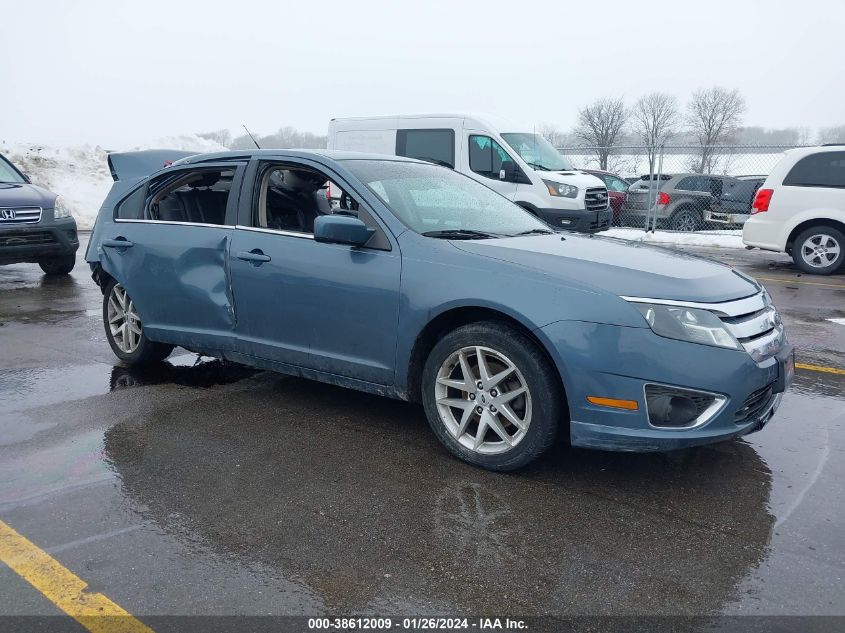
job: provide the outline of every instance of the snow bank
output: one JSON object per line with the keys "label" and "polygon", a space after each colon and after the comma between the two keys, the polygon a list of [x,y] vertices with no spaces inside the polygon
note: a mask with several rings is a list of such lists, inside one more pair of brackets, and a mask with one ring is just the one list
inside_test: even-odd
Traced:
{"label": "snow bank", "polygon": [[[34,184],[44,187],[65,197],[80,228],[90,228],[93,224],[100,207],[113,182],[106,163],[107,150],[99,146],[84,145],[67,147],[60,147],[38,144],[17,143],[13,144],[0,143],[0,152],[31,178]],[[181,135],[163,138],[142,146],[121,149],[115,151],[128,151],[146,149],[171,149],[201,153],[227,150],[222,145],[195,135]]]}
{"label": "snow bank", "polygon": [[599,234],[603,236],[612,237],[632,241],[668,245],[681,245],[728,248],[745,248],[742,238],[742,230],[728,231],[704,231],[696,233],[681,233],[665,231],[657,231],[646,233],[641,229],[619,228],[613,228]]}

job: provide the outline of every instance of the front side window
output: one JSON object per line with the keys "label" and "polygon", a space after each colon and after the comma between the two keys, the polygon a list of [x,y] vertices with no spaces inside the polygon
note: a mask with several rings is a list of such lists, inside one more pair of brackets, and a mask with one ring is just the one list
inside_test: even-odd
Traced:
{"label": "front side window", "polygon": [[505,142],[513,148],[527,164],[542,171],[567,171],[575,169],[573,164],[555,149],[553,145],[541,135],[530,133],[502,133],[501,135]]}
{"label": "front side window", "polygon": [[417,129],[413,130],[398,130],[396,140],[396,155],[419,159],[453,168],[455,164],[455,137],[453,129]]}
{"label": "front side window", "polygon": [[495,235],[513,235],[530,231],[549,232],[549,227],[523,209],[489,188],[463,175],[441,167],[401,161],[349,160],[343,164],[375,194],[396,217],[413,231],[423,234],[452,234],[456,232],[476,232]]}
{"label": "front side window", "polygon": [[[226,211],[235,172],[235,168],[201,168],[194,170],[181,170],[175,173],[162,175],[151,181],[147,196],[145,219],[158,221],[217,225],[226,225]],[[132,206],[128,204],[126,213],[131,213]]]}
{"label": "front side window", "polygon": [[488,136],[472,135],[469,138],[469,164],[472,171],[486,177],[496,179],[500,179],[500,172],[504,167],[505,163],[513,164],[513,160],[500,144]]}
{"label": "front side window", "polygon": [[795,164],[783,181],[783,185],[792,186],[845,188],[845,152],[824,152],[802,158]]}
{"label": "front side window", "polygon": [[0,182],[5,183],[14,183],[18,184],[27,182],[21,175],[4,157],[0,156]]}

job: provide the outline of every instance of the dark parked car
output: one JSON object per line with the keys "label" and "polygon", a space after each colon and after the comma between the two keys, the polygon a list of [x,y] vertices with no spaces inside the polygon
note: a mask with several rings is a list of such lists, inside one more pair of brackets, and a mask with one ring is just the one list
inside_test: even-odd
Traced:
{"label": "dark parked car", "polygon": [[60,197],[46,189],[36,186],[5,157],[0,154],[0,265],[27,262],[38,263],[46,274],[67,274],[74,268],[75,253],[79,246],[76,224]]}
{"label": "dark parked car", "polygon": [[757,191],[765,180],[766,176],[755,176],[753,177],[740,177],[736,179],[726,179],[723,185],[721,198],[715,200],[713,205],[705,216],[705,222],[712,227],[721,226],[736,228],[743,226],[751,214],[752,204]]}
{"label": "dark parked car", "polygon": [[[674,449],[726,440],[759,430],[770,420],[793,376],[793,356],[780,319],[764,289],[754,280],[720,264],[608,238],[556,232],[527,211],[476,180],[445,167],[401,157],[326,151],[261,150],[192,156],[161,169],[166,152],[111,154],[109,160],[116,181],[101,210],[85,256],[102,291],[105,334],[116,356],[129,365],[162,360],[178,345],[202,354],[423,404],[430,426],[439,439],[456,457],[490,469],[507,470],[527,464],[549,448],[559,430],[567,433],[573,445],[611,450],[649,451]],[[341,209],[329,205],[321,188],[327,180],[341,193]]]}
{"label": "dark parked car", "polygon": [[606,185],[613,213],[613,225],[618,225],[622,208],[626,199],[630,183],[618,175],[611,172],[600,170],[588,170],[581,171],[594,175],[603,180]]}
{"label": "dark parked car", "polygon": [[644,226],[646,214],[656,219],[657,228],[666,228],[678,231],[691,231],[703,229],[711,211],[716,209],[725,189],[737,185],[740,181],[733,177],[685,173],[687,174],[661,175],[659,187],[655,187],[657,176],[645,175],[629,187],[627,199],[622,210],[622,223],[638,226]]}

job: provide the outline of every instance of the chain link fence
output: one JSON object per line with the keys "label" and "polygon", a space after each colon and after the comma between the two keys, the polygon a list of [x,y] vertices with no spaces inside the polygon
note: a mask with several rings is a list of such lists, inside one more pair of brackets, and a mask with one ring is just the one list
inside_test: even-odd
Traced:
{"label": "chain link fence", "polygon": [[607,185],[613,209],[613,226],[639,229],[645,231],[668,231],[738,235],[749,216],[756,191],[786,151],[798,146],[733,145],[713,147],[667,145],[655,148],[640,146],[586,147],[563,147],[557,149],[578,168],[596,173]]}

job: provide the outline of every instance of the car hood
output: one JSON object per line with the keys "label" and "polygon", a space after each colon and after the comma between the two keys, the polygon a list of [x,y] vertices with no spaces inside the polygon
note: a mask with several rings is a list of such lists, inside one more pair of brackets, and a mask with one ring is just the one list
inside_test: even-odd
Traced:
{"label": "car hood", "polygon": [[45,208],[52,208],[54,205],[54,201],[57,196],[48,190],[34,185],[21,183],[0,183],[0,207],[11,207],[34,206]]}
{"label": "car hood", "polygon": [[575,170],[567,171],[547,171],[535,170],[535,173],[546,180],[568,184],[581,188],[605,187],[604,182],[594,175]]}
{"label": "car hood", "polygon": [[615,295],[697,302],[719,302],[733,300],[753,295],[761,289],[757,283],[728,266],[713,261],[663,248],[639,244],[633,245],[618,239],[574,234],[554,234],[470,241],[456,240],[452,242],[455,247],[464,251],[533,269],[561,279],[591,286]]}

